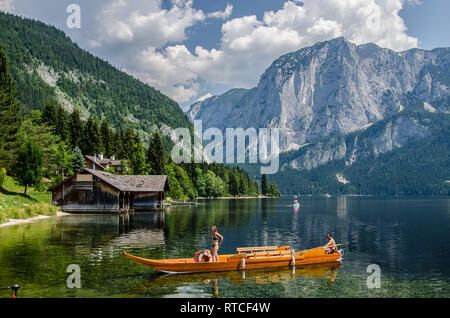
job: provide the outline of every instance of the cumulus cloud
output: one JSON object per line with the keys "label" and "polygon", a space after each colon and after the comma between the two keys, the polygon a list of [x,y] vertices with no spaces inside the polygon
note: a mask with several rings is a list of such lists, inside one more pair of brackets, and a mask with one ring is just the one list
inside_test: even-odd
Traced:
{"label": "cumulus cloud", "polygon": [[192,8],[192,1],[173,0],[173,7],[169,10],[161,8],[161,2],[158,0],[148,0],[145,4],[145,8],[133,8],[132,1],[122,0],[117,0],[105,5],[101,13],[98,17],[98,30],[96,38],[91,40],[91,44],[96,47],[103,46],[115,45],[119,43],[134,41],[134,45],[141,43],[158,47],[165,45],[167,43],[175,43],[186,39],[185,30],[196,23],[205,20],[205,14],[200,10],[196,10]]}
{"label": "cumulus cloud", "polygon": [[[201,10],[193,8],[193,0],[171,0],[172,6],[170,9],[162,9],[162,4],[160,0],[135,1],[129,0],[116,0],[111,3],[106,4],[98,18],[98,28],[97,37],[90,42],[94,47],[113,45],[124,42],[134,41],[134,45],[142,44],[147,46],[162,47],[169,43],[178,43],[187,39],[186,30],[199,22],[203,22],[207,19],[220,19],[225,20],[232,15],[233,6],[228,4],[223,11],[218,11],[206,14]],[[137,3],[141,3],[141,7],[135,7]]]}
{"label": "cumulus cloud", "polygon": [[[252,15],[230,19],[234,7],[229,4],[221,11],[206,13],[193,7],[193,0],[172,0],[172,9],[162,9],[159,0],[147,0],[149,7],[145,10],[123,10],[129,5],[126,0],[116,0],[113,4],[104,9],[104,15],[112,17],[107,24],[110,29],[104,30],[98,38],[91,41],[92,46],[110,45],[118,42],[131,45],[136,52],[125,66],[134,75],[159,89],[181,103],[194,101],[206,92],[202,88],[204,83],[210,86],[219,85],[226,85],[230,87],[251,87],[255,85],[263,71],[277,58],[284,54],[318,42],[342,36],[357,44],[372,42],[384,47],[399,51],[418,46],[417,39],[407,35],[405,26],[402,19],[398,14],[406,0],[305,0],[301,1],[287,0],[279,11],[266,11],[262,18]],[[190,27],[211,18],[225,20],[222,25],[220,46],[209,50],[198,45],[191,53],[183,42],[187,39],[186,30]]]}
{"label": "cumulus cloud", "polygon": [[218,18],[224,20],[228,19],[231,16],[233,8],[233,5],[229,4],[228,3],[224,11],[218,11],[207,14],[208,17],[214,18]]}
{"label": "cumulus cloud", "polygon": [[11,13],[12,13],[14,9],[13,0],[0,0],[0,11]]}

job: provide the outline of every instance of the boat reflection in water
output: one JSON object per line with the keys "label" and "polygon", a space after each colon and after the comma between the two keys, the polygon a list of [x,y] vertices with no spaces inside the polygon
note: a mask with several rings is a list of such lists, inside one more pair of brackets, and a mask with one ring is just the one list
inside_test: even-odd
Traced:
{"label": "boat reflection in water", "polygon": [[136,295],[144,295],[153,288],[169,287],[172,286],[174,287],[193,283],[210,285],[212,290],[211,294],[214,298],[219,296],[219,281],[226,280],[232,284],[278,284],[286,283],[300,277],[307,277],[323,279],[328,286],[332,287],[337,276],[337,271],[342,266],[340,261],[335,261],[326,263],[306,265],[291,267],[276,268],[221,272],[216,272],[189,274],[176,274],[162,275],[150,280],[144,285],[126,294],[125,297],[132,297]]}

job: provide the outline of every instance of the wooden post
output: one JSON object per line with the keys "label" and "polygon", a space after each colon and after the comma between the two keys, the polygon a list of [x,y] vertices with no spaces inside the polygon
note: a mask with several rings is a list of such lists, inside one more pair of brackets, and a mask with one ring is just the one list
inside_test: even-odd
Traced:
{"label": "wooden post", "polygon": [[130,192],[128,192],[128,197],[127,208],[127,212],[131,211],[130,210]]}

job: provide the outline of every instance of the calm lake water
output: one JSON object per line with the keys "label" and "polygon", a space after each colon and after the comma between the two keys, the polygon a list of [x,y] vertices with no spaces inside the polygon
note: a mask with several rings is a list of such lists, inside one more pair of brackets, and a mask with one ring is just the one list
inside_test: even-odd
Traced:
{"label": "calm lake water", "polygon": [[[450,239],[450,198],[442,198],[299,197],[302,206],[296,212],[291,206],[293,198],[274,199],[218,200],[199,201],[198,206],[166,208],[165,212],[140,214],[128,216],[108,215],[73,215],[49,219],[12,227],[0,228],[0,286],[20,284],[19,297],[278,297],[450,297],[450,260],[448,243]],[[271,245],[289,245],[296,250],[309,249],[326,243],[325,233],[331,232],[338,243],[342,243],[345,253],[341,264],[298,266],[293,272],[292,268],[168,276],[122,257],[122,250],[141,257],[158,259],[192,257],[196,251],[210,247],[210,226],[215,224],[225,240],[218,253],[235,253],[237,247]],[[69,289],[66,285],[69,264],[79,264],[81,271],[81,289]],[[367,288],[367,266],[377,264],[381,271],[381,288]],[[0,297],[8,297],[8,292],[0,290]]]}

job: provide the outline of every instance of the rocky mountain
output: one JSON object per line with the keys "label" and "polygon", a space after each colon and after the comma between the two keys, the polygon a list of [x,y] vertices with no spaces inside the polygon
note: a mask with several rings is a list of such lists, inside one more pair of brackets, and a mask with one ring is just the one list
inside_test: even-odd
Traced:
{"label": "rocky mountain", "polygon": [[[356,45],[343,38],[337,38],[287,54],[274,61],[261,77],[258,86],[250,90],[232,90],[220,96],[215,96],[192,105],[189,115],[191,120],[203,119],[203,130],[212,127],[224,128],[280,127],[280,147],[283,152],[281,170],[290,170],[294,176],[300,171],[308,172],[334,162],[345,164],[329,172],[338,183],[345,184],[349,182],[343,172],[360,160],[371,158],[375,160],[383,155],[432,136],[439,132],[434,123],[450,117],[450,48],[440,48],[429,51],[417,49],[397,52],[372,44]],[[450,176],[445,175],[439,182],[445,182]],[[417,113],[425,113],[423,117],[417,117]]]}

